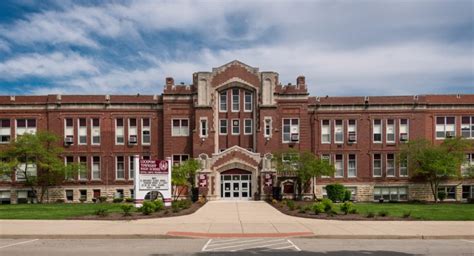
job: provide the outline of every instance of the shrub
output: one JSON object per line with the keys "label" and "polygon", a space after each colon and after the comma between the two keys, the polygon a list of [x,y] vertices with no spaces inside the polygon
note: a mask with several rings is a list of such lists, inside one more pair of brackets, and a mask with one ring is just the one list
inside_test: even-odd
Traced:
{"label": "shrub", "polygon": [[358,212],[359,211],[355,208],[353,208],[349,210],[349,213],[352,214],[357,214]]}
{"label": "shrub", "polygon": [[155,211],[157,212],[163,210],[165,208],[164,203],[162,200],[156,199],[158,200],[154,200],[153,203],[155,206]]}
{"label": "shrub", "polygon": [[134,201],[134,199],[132,198],[127,197],[126,199],[125,197],[125,202],[129,203],[133,203]]}
{"label": "shrub", "polygon": [[124,217],[125,216],[130,216],[131,214],[131,212],[134,207],[132,204],[123,204],[122,206],[121,204],[121,208],[123,212]]}
{"label": "shrub", "polygon": [[344,199],[346,190],[342,184],[334,183],[336,184],[330,184],[326,186],[327,195],[328,199],[332,200],[334,202],[342,202]]}
{"label": "shrub", "polygon": [[275,199],[272,199],[271,203],[275,205],[276,204],[279,202]]}
{"label": "shrub", "polygon": [[445,200],[447,196],[446,192],[442,191],[441,191],[439,192],[438,193],[438,198],[440,201],[444,201]]}
{"label": "shrub", "polygon": [[84,203],[86,200],[86,198],[81,198],[78,200],[82,203]]}
{"label": "shrub", "polygon": [[187,209],[191,207],[192,203],[192,201],[188,199],[183,199],[185,200],[180,200],[179,203],[179,207],[182,209]]}
{"label": "shrub", "polygon": [[145,215],[149,215],[154,212],[155,212],[155,204],[149,201],[145,201],[144,200],[143,205],[141,208],[141,212]]}
{"label": "shrub", "polygon": [[402,215],[403,218],[409,218],[411,215],[411,211],[407,211],[409,212],[404,212]]}
{"label": "shrub", "polygon": [[98,199],[100,203],[106,202],[107,201],[107,197],[105,196],[99,196]]}
{"label": "shrub", "polygon": [[388,211],[384,210],[382,210],[378,212],[378,216],[383,217],[385,217],[389,215]]}
{"label": "shrub", "polygon": [[65,200],[63,199],[58,199],[57,198],[56,203],[65,203]]}
{"label": "shrub", "polygon": [[351,199],[352,193],[351,191],[346,189],[344,193],[344,201],[350,201]]}
{"label": "shrub", "polygon": [[324,206],[320,203],[314,203],[311,207],[312,212],[317,215],[323,212],[324,212]]}
{"label": "shrub", "polygon": [[369,218],[374,218],[375,217],[375,213],[369,211],[368,213],[367,211],[366,217]]}
{"label": "shrub", "polygon": [[292,200],[286,200],[286,204],[290,211],[291,209],[291,211],[295,210],[296,206],[294,201]]}
{"label": "shrub", "polygon": [[172,202],[172,206],[171,206],[173,214],[174,213],[176,213],[180,211],[181,209],[179,203],[177,201],[173,201],[175,202]]}
{"label": "shrub", "polygon": [[113,201],[113,203],[119,203],[123,202],[123,198],[114,198]]}
{"label": "shrub", "polygon": [[333,202],[329,199],[326,198],[321,201],[321,203],[323,206],[324,212],[328,213],[332,211],[333,211],[333,206],[334,208]]}
{"label": "shrub", "polygon": [[343,212],[346,216],[354,207],[353,204],[350,202],[344,202],[344,203],[340,205],[340,209],[342,213]]}
{"label": "shrub", "polygon": [[95,211],[95,215],[102,217],[104,217],[108,215],[108,209],[104,208],[100,208]]}

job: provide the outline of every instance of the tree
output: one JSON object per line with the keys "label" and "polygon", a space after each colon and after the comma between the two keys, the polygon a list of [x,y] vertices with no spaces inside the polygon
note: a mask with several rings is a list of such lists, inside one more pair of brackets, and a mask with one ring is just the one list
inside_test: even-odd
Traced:
{"label": "tree", "polygon": [[[300,152],[293,149],[286,150],[288,151],[273,154],[275,155],[274,160],[277,171],[279,175],[289,175],[294,176],[297,189],[298,196],[302,195],[303,191],[306,191],[311,184],[311,180],[315,177],[326,176],[332,175],[336,168],[327,161],[318,157],[311,152],[305,151]],[[312,191],[314,198],[315,196],[314,191]]]}
{"label": "tree", "polygon": [[190,187],[194,187],[194,180],[196,173],[201,167],[200,162],[196,160],[191,158],[183,162],[179,165],[174,166],[172,172],[172,184],[175,189],[173,193],[174,197],[174,200],[178,199],[182,192],[184,186],[188,188]]}
{"label": "tree", "polygon": [[[30,187],[34,198],[39,202],[42,203],[50,187],[61,185],[67,175],[76,173],[79,168],[77,165],[68,165],[67,167],[61,157],[63,149],[57,146],[58,137],[52,133],[46,132],[39,132],[36,134],[25,134],[17,137],[4,151],[0,152],[0,158],[4,160],[0,166],[0,174],[12,177],[15,173],[17,178],[21,178],[24,182],[24,185]],[[42,192],[38,199],[37,188]]]}
{"label": "tree", "polygon": [[448,138],[438,145],[424,139],[415,140],[411,141],[403,146],[400,152],[400,161],[408,162],[410,169],[412,179],[428,182],[430,186],[432,194],[436,203],[438,200],[438,187],[441,182],[451,179],[461,179],[467,177],[462,175],[461,176],[460,168],[465,160],[465,151],[470,148],[472,148],[472,143],[459,137],[457,138]]}

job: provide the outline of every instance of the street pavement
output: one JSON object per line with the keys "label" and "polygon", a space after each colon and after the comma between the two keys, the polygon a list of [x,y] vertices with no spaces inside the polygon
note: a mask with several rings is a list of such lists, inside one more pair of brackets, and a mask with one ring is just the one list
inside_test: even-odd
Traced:
{"label": "street pavement", "polygon": [[0,239],[0,255],[17,256],[31,255],[40,256],[74,256],[78,255],[99,256],[111,255],[116,256],[143,255],[153,256],[166,255],[266,255],[270,256],[297,255],[336,256],[342,255],[369,256],[441,255],[445,256],[466,255],[474,255],[474,240],[457,239],[441,240],[397,240],[385,239],[380,240],[330,239],[284,238],[229,238],[225,239]]}

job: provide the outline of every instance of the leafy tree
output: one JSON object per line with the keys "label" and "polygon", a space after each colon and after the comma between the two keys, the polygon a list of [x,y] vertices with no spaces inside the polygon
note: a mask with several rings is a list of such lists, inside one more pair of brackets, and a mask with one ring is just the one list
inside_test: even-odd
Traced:
{"label": "leafy tree", "polygon": [[201,167],[200,162],[195,159],[191,158],[183,162],[179,165],[173,166],[172,173],[172,184],[176,191],[173,192],[174,198],[175,200],[178,199],[182,192],[182,187],[194,187],[195,183],[194,180],[196,173]]}
{"label": "leafy tree", "polygon": [[[472,147],[472,143],[459,137],[457,138],[449,138],[445,140],[440,144],[434,144],[425,139],[420,139],[411,141],[403,146],[400,152],[400,161],[407,161],[410,168],[411,176],[412,179],[427,182],[429,183],[435,202],[438,202],[438,187],[441,182],[451,179],[461,179],[467,177],[462,175],[461,176],[460,168],[465,159],[465,151]],[[470,172],[467,176],[471,176],[472,169],[471,167]]]}
{"label": "leafy tree", "polygon": [[[302,195],[303,191],[307,191],[311,183],[311,179],[315,177],[326,176],[332,175],[335,171],[334,166],[327,161],[318,157],[309,151],[304,151],[300,152],[293,149],[290,149],[286,151],[274,154],[274,160],[278,175],[294,176],[297,187],[297,192],[298,196]],[[312,195],[315,197],[314,190]]]}
{"label": "leafy tree", "polygon": [[[61,185],[67,175],[77,173],[78,165],[68,165],[67,167],[61,157],[63,150],[56,145],[60,137],[48,132],[39,132],[36,134],[25,134],[17,137],[16,140],[9,144],[6,150],[0,152],[0,158],[5,160],[0,164],[0,174],[12,177],[15,173],[17,177],[22,177],[24,181],[24,185],[30,187],[34,198],[41,203],[42,203],[50,187]],[[37,189],[39,188],[41,192],[38,198]]]}

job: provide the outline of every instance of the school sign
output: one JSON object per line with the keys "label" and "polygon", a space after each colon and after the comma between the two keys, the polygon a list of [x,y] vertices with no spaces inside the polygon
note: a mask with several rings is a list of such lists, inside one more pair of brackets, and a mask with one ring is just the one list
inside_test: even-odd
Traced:
{"label": "school sign", "polygon": [[167,160],[148,160],[140,159],[136,154],[134,164],[135,162],[135,171],[136,169],[134,180],[134,202],[137,207],[141,206],[143,201],[148,193],[155,191],[159,192],[163,197],[165,206],[171,206],[171,169],[172,167],[170,158],[167,158]]}

